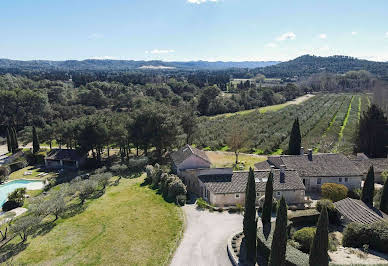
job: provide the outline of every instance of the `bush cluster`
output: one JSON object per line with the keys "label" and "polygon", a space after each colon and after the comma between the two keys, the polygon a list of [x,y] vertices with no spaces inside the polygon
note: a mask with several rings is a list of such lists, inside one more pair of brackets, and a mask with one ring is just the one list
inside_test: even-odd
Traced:
{"label": "bush cluster", "polygon": [[185,203],[185,199],[186,197],[187,191],[186,187],[182,181],[178,176],[165,173],[161,166],[158,164],[153,165],[155,166],[149,165],[146,166],[146,182],[154,187],[159,189],[164,197],[168,199],[173,200],[181,205]]}
{"label": "bush cluster", "polygon": [[343,238],[343,246],[357,248],[361,248],[365,245],[369,245],[371,249],[385,253],[388,253],[388,223],[383,221],[381,222],[375,223],[368,225],[356,223],[351,223],[347,225],[344,231]]}
{"label": "bush cluster", "polygon": [[[287,244],[286,253],[286,261],[285,265],[288,266],[293,266],[308,265],[309,263],[309,259],[308,255],[297,249],[290,244]],[[262,256],[267,262],[269,257],[271,249],[271,245],[275,226],[276,225],[272,224],[271,231],[267,240],[264,235],[262,230],[258,230],[257,245],[257,254],[261,256]]]}
{"label": "bush cluster", "polygon": [[0,183],[4,182],[11,172],[10,167],[8,166],[0,166]]}
{"label": "bush cluster", "polygon": [[326,206],[330,223],[335,224],[337,224],[339,221],[339,216],[337,211],[332,201],[328,199],[322,199],[317,202],[316,207],[317,211],[320,212],[324,206]]}
{"label": "bush cluster", "polygon": [[308,253],[310,252],[310,248],[313,241],[316,230],[316,228],[312,227],[305,227],[297,231],[293,234],[292,239],[300,244],[300,250],[306,253]]}
{"label": "bush cluster", "polygon": [[321,193],[323,198],[329,199],[334,202],[341,200],[347,197],[348,192],[348,188],[345,186],[340,184],[330,183],[326,183],[321,186]]}

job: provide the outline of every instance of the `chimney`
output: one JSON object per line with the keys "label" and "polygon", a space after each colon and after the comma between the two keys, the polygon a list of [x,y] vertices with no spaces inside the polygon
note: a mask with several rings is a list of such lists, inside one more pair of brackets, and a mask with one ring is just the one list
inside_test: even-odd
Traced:
{"label": "chimney", "polygon": [[285,183],[285,173],[286,165],[280,165],[280,183]]}
{"label": "chimney", "polygon": [[304,155],[304,147],[301,147],[300,150],[300,155]]}
{"label": "chimney", "polygon": [[308,158],[311,162],[313,158],[312,157],[312,149],[308,149]]}

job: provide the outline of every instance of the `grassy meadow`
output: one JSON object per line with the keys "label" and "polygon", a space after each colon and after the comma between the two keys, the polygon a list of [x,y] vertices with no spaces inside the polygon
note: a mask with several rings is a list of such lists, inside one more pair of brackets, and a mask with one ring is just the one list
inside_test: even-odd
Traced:
{"label": "grassy meadow", "polygon": [[43,228],[34,235],[29,237],[26,243],[22,244],[18,236],[2,248],[1,255],[11,251],[17,254],[7,261],[17,265],[119,265],[167,265],[176,247],[181,235],[183,227],[182,213],[179,207],[166,201],[153,190],[140,184],[144,181],[144,176],[136,179],[121,179],[119,186],[108,187],[106,192],[102,197],[85,202],[86,209],[80,213],[67,218],[61,218],[53,223],[47,223],[47,228]]}

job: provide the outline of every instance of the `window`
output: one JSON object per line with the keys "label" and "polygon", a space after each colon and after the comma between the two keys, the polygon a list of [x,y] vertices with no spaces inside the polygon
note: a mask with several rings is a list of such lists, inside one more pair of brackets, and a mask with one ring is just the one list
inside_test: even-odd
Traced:
{"label": "window", "polygon": [[280,196],[281,194],[282,193],[278,191],[277,194],[277,196]]}
{"label": "window", "polygon": [[345,178],[345,182],[348,182],[348,178]]}
{"label": "window", "polygon": [[342,178],[339,178],[339,182],[341,183],[342,182]]}
{"label": "window", "polygon": [[241,196],[239,194],[235,194],[235,198],[239,198]]}
{"label": "window", "polygon": [[321,178],[318,178],[317,180],[317,184],[321,184],[322,181]]}

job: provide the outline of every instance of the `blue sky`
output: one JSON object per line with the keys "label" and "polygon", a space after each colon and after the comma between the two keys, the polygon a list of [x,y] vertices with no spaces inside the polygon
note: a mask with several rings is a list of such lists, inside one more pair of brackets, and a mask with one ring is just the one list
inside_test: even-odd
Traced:
{"label": "blue sky", "polygon": [[255,60],[288,60],[307,53],[324,56],[341,54],[373,60],[388,61],[388,0],[365,1],[361,0],[274,0],[270,1],[250,0],[85,0],[1,0],[0,9],[0,58],[19,59],[23,60],[42,59],[58,60],[96,58],[147,60],[155,59],[184,61],[191,60],[228,60],[232,61]]}

